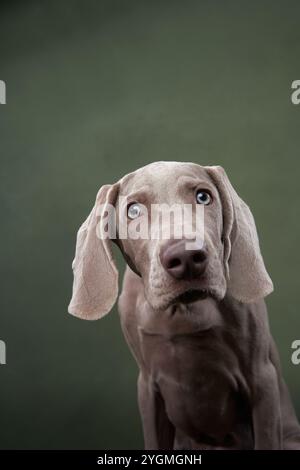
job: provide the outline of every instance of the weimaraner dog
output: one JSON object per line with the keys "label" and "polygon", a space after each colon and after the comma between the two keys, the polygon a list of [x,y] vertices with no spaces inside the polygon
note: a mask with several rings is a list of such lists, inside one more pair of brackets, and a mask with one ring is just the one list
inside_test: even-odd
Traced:
{"label": "weimaraner dog", "polygon": [[[264,298],[273,291],[273,286],[261,256],[255,224],[250,210],[233,188],[224,170],[218,166],[202,166],[192,163],[158,162],[153,163],[125,176],[115,184],[103,186],[98,193],[93,210],[78,232],[75,258],[73,263],[74,277],[73,294],[69,309],[70,313],[84,319],[99,319],[112,309],[118,295],[118,274],[112,255],[110,238],[119,246],[128,265],[119,302],[119,309],[123,332],[139,367],[138,396],[146,449],[300,449],[300,428],[284,381],[281,374],[278,354],[270,332]],[[153,204],[204,205],[204,242],[187,250],[185,238],[119,238],[121,225],[140,217],[145,208]],[[101,237],[96,230],[108,221],[108,205],[116,208],[116,237]],[[159,218],[152,212],[148,223],[153,228]]]}

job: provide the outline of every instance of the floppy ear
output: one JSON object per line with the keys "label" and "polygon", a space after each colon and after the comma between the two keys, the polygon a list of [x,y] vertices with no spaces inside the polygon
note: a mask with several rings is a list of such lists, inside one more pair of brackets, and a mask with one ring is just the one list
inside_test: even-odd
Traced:
{"label": "floppy ear", "polygon": [[115,204],[118,192],[118,184],[113,185],[105,185],[98,192],[95,204],[90,214],[77,233],[77,237],[75,258],[72,265],[74,277],[72,298],[68,308],[68,312],[80,318],[90,320],[95,320],[100,318],[110,311],[116,300],[118,293],[118,273],[112,256],[110,239],[99,236],[99,232],[103,234],[104,215],[107,211],[108,205]]}
{"label": "floppy ear", "polygon": [[253,216],[249,208],[245,203],[238,195],[232,186],[223,168],[219,166],[206,167],[206,169],[216,185],[219,192],[223,208],[223,229],[224,251],[224,259],[228,282],[228,290],[234,298],[242,302],[249,303],[254,302],[261,298],[265,297],[273,291],[273,284],[266,270],[260,250],[259,242],[256,228]]}

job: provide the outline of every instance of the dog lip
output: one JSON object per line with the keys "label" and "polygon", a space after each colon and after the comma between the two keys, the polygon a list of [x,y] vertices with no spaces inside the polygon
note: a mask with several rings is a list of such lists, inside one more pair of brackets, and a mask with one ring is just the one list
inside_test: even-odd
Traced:
{"label": "dog lip", "polygon": [[209,291],[206,289],[189,289],[176,297],[172,303],[180,303],[187,304],[195,302],[199,300],[201,300],[205,299],[209,295]]}

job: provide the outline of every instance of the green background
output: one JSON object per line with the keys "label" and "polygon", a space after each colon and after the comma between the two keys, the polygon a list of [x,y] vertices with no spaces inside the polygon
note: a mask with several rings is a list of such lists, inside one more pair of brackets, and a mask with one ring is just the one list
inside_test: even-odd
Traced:
{"label": "green background", "polygon": [[[123,338],[116,309],[100,322],[79,321],[66,313],[72,286],[71,266],[77,229],[90,210],[98,188],[145,164],[157,160],[193,161],[202,164],[220,164],[224,166],[238,192],[251,205],[258,227],[265,261],[275,285],[275,291],[267,300],[272,331],[279,348],[284,372],[297,410],[300,415],[300,368],[291,363],[291,342],[300,337],[299,292],[299,249],[300,107],[291,103],[291,82],[300,78],[300,1],[227,1],[125,0],[74,1],[7,1],[0,4],[0,78],[7,83],[7,104],[0,106],[1,212],[1,289],[0,338],[7,343],[7,365],[0,367],[0,448],[142,448],[142,435],[136,400],[137,369]],[[119,270],[124,271],[124,263],[118,255]]]}

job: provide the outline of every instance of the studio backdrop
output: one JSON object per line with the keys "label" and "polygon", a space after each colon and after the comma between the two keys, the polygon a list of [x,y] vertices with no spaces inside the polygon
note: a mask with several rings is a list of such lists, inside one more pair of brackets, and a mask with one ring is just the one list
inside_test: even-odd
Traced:
{"label": "studio backdrop", "polygon": [[[76,231],[89,212],[99,188],[146,164],[159,160],[191,161],[203,165],[222,165],[242,198],[249,204],[255,217],[265,262],[274,283],[274,293],[267,298],[271,330],[279,349],[283,370],[298,416],[300,412],[300,366],[292,362],[292,343],[300,337],[299,290],[300,189],[300,106],[297,99],[292,100],[293,82],[300,79],[300,5],[298,1],[270,1],[159,0],[17,1],[1,1],[0,10],[0,73],[2,100],[0,105],[1,283],[0,339],[1,343],[0,388],[0,448],[5,449],[72,449],[79,448],[124,449],[143,448],[142,430],[137,405],[136,381],[138,370],[122,335],[116,306],[104,319],[94,322],[83,322],[66,313],[73,285],[71,265],[74,255]],[[125,264],[116,250],[115,256],[122,275]]]}

